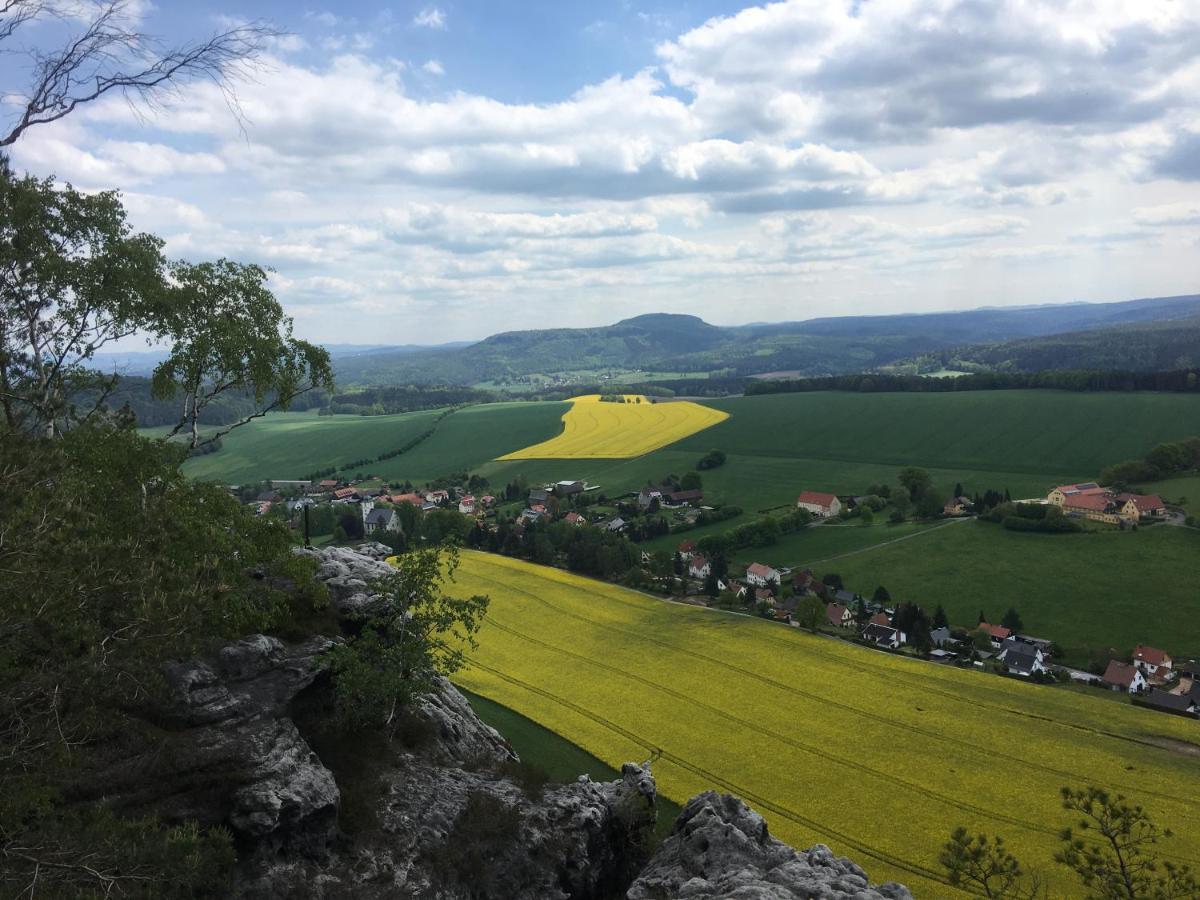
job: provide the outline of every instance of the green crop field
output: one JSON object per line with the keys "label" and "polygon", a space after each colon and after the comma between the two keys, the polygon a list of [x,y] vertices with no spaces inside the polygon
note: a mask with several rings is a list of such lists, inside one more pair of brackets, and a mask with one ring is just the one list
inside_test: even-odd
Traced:
{"label": "green crop field", "polygon": [[[318,416],[314,412],[273,414],[237,430],[224,438],[221,451],[189,460],[184,471],[192,477],[236,483],[274,478],[300,478],[316,470],[376,456],[400,447],[432,426],[440,411],[425,411],[387,416]],[[433,436],[401,456],[361,467],[385,478],[421,482],[458,471],[474,469],[499,455],[557,435],[567,403],[515,403],[476,405],[455,412],[439,422]]]}
{"label": "green crop field", "polygon": [[971,521],[937,530],[908,542],[878,548],[839,560],[834,567],[848,588],[866,594],[882,583],[896,601],[911,600],[930,610],[942,603],[953,622],[973,627],[981,610],[996,622],[1011,605],[1020,612],[1026,632],[1058,641],[1080,663],[1089,648],[1131,649],[1139,641],[1164,648],[1177,657],[1200,654],[1200,531],[1160,525],[1128,533],[1109,531],[1080,534],[1050,535],[1011,532],[992,524]]}
{"label": "green crop field", "polygon": [[739,455],[806,458],[899,466],[909,465],[1005,474],[1022,473],[1052,480],[1062,476],[1096,475],[1108,463],[1140,456],[1160,441],[1180,439],[1194,433],[1200,420],[1200,396],[1162,393],[1076,393],[1052,391],[998,391],[950,393],[836,393],[778,394],[705,402],[732,415],[728,420],[674,445],[674,449],[702,452],[714,446]]}
{"label": "green crop field", "polygon": [[737,575],[737,567],[759,562],[774,566],[802,567],[817,566],[819,575],[836,570],[842,558],[871,550],[895,542],[907,547],[909,552],[920,552],[922,536],[934,529],[945,527],[956,527],[957,522],[943,523],[918,523],[908,522],[896,524],[878,522],[868,526],[857,524],[827,524],[812,526],[782,537],[774,544],[767,547],[742,549],[733,555],[732,564]]}
{"label": "green crop field", "polygon": [[678,802],[708,787],[737,793],[765,815],[774,833],[800,848],[821,841],[856,859],[875,880],[901,879],[920,897],[963,896],[942,882],[936,854],[955,825],[1002,834],[1024,864],[1048,876],[1051,897],[1081,896],[1084,890],[1051,859],[1066,819],[1057,799],[1060,786],[1095,784],[1127,794],[1177,834],[1160,848],[1175,860],[1192,861],[1200,850],[1200,769],[1196,767],[1197,723],[1078,693],[887,655],[757,619],[660,601],[628,590],[502,557],[466,552],[456,578],[458,591],[489,593],[492,603],[469,667],[454,678],[463,686],[551,729],[611,766],[652,758],[662,794]]}

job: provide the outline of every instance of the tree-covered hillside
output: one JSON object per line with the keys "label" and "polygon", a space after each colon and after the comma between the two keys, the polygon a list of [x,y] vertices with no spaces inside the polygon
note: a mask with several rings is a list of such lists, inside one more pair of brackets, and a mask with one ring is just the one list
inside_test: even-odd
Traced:
{"label": "tree-covered hillside", "polygon": [[498,334],[470,346],[399,352],[382,351],[334,360],[340,384],[350,385],[504,382],[532,374],[587,372],[608,369],[678,372],[717,372],[740,376],[780,371],[814,375],[861,371],[925,355],[947,354],[965,345],[1112,327],[1116,323],[1154,322],[1200,316],[1200,295],[1102,304],[1082,304],[915,315],[828,318],[808,321],[728,327],[713,326],[694,316],[667,314],[642,315],[605,327],[519,331]]}

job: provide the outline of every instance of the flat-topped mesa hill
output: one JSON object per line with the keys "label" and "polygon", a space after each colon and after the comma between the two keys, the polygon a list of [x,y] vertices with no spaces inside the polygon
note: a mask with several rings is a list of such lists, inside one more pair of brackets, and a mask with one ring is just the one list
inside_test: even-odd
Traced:
{"label": "flat-topped mesa hill", "polygon": [[[407,713],[395,738],[346,741],[329,722],[330,692],[323,652],[339,638],[321,636],[290,644],[273,637],[254,635],[226,645],[211,658],[179,663],[166,672],[174,700],[158,716],[172,734],[172,751],[118,760],[102,783],[78,786],[81,799],[101,791],[106,801],[121,812],[230,828],[240,856],[229,896],[248,898],[441,898],[445,900],[576,900],[746,897],[911,900],[909,890],[895,883],[872,887],[863,869],[821,845],[798,852],[770,835],[764,819],[735,797],[708,792],[691,799],[661,846],[650,845],[657,814],[657,789],[648,764],[626,764],[615,782],[597,783],[584,776],[566,784],[529,785],[507,740],[478,718],[463,696],[444,678]],[[298,551],[314,556],[338,616],[346,616],[372,602],[370,583],[389,570],[384,545],[367,544],[356,550],[337,548]]]}

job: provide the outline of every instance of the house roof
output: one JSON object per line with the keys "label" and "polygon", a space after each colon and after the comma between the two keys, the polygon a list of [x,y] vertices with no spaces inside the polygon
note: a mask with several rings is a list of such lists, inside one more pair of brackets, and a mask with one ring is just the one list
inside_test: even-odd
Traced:
{"label": "house roof", "polygon": [[1142,662],[1156,667],[1171,661],[1169,655],[1159,649],[1138,644],[1136,647],[1133,656],[1134,661]]}
{"label": "house roof", "polygon": [[891,643],[898,639],[898,632],[894,627],[878,624],[871,622],[863,629],[863,635],[864,639],[869,640],[878,644],[883,643]]}
{"label": "house roof", "polygon": [[869,621],[869,624],[876,625],[880,625],[890,627],[891,621],[889,617],[883,612],[879,612],[872,616]]}
{"label": "house roof", "polygon": [[584,521],[583,517],[577,512],[571,511],[563,518],[569,523],[574,524],[578,522]]}
{"label": "house roof", "polygon": [[747,575],[753,575],[762,578],[778,577],[778,571],[764,564],[752,563],[747,568]]}
{"label": "house roof", "polygon": [[342,499],[353,496],[357,493],[356,489],[348,487],[340,489],[334,491],[335,498]]}
{"label": "house roof", "polygon": [[685,490],[671,492],[665,495],[673,502],[682,502],[699,500],[703,498],[703,492],[697,489]]}
{"label": "house roof", "polygon": [[829,622],[836,624],[841,624],[844,620],[847,611],[847,607],[835,602],[827,604],[827,618]]}
{"label": "house roof", "polygon": [[1167,710],[1185,712],[1189,711],[1194,704],[1192,699],[1184,694],[1173,694],[1153,687],[1143,700],[1146,704]]}
{"label": "house roof", "polygon": [[1105,490],[1095,482],[1086,482],[1080,483],[1056,486],[1055,490],[1066,495],[1102,492]]}
{"label": "house roof", "polygon": [[1158,495],[1144,495],[1127,493],[1117,494],[1117,500],[1123,504],[1132,501],[1137,509],[1142,513],[1164,508],[1164,503]]}
{"label": "house roof", "polygon": [[1102,678],[1103,682],[1122,686],[1128,688],[1133,682],[1138,672],[1135,666],[1116,660],[1111,660],[1108,665]]}
{"label": "house roof", "polygon": [[817,505],[823,507],[829,507],[837,498],[835,494],[812,491],[804,491],[798,496],[797,503],[804,503]]}
{"label": "house roof", "polygon": [[695,542],[689,539],[682,540],[677,548],[677,552],[685,554],[694,551],[696,547]]}
{"label": "house roof", "polygon": [[837,600],[843,603],[848,604],[854,601],[856,596],[853,591],[839,590],[834,593]]}
{"label": "house roof", "polygon": [[391,503],[407,503],[418,506],[422,504],[424,498],[420,495],[416,493],[405,493],[393,495],[389,498]]}
{"label": "house roof", "polygon": [[1106,511],[1113,503],[1112,497],[1106,492],[1088,492],[1067,496],[1063,506],[1067,508],[1080,509],[1101,512]]}
{"label": "house roof", "polygon": [[930,630],[930,639],[934,645],[948,642],[952,640],[952,636],[949,627],[944,626]]}
{"label": "house roof", "polygon": [[1032,671],[1037,663],[1038,651],[1023,644],[1020,648],[1010,648],[1004,656],[1005,665],[1009,668],[1021,671]]}
{"label": "house roof", "polygon": [[990,624],[986,622],[981,622],[978,627],[988,632],[994,639],[1003,641],[1011,636],[1011,630],[1002,626]]}
{"label": "house roof", "polygon": [[691,568],[702,569],[708,565],[708,562],[704,556],[700,554],[694,554],[691,558],[689,564]]}
{"label": "house roof", "polygon": [[774,596],[768,588],[755,588],[755,596],[757,600],[766,601],[774,601]]}
{"label": "house roof", "polygon": [[381,508],[372,509],[368,514],[365,520],[367,524],[387,525],[396,514],[393,508]]}

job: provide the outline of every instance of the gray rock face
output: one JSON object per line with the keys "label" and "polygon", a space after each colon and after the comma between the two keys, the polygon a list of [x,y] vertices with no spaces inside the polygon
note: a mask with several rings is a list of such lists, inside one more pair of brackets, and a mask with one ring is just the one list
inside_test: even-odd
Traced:
{"label": "gray rock face", "polygon": [[798,851],[769,835],[765,820],[738,798],[709,791],[691,799],[679,817],[672,832],[628,891],[627,900],[702,900],[722,898],[746,900],[912,900],[908,888],[892,883],[871,887],[865,872],[850,860],[835,856],[827,846],[817,845],[806,851]]}
{"label": "gray rock face", "polygon": [[415,717],[426,722],[436,736],[424,753],[432,762],[461,765],[466,764],[478,765],[502,763],[516,760],[517,756],[508,743],[497,731],[481,721],[470,706],[466,699],[447,679],[438,678],[436,690],[421,699],[414,713]]}
{"label": "gray rock face", "polygon": [[372,581],[395,572],[384,560],[394,552],[380,543],[365,543],[354,549],[338,547],[306,548],[296,549],[298,554],[311,557],[317,560],[318,566],[316,577],[327,586],[333,606],[342,614],[360,613],[368,609],[375,598],[369,588]]}
{"label": "gray rock face", "polygon": [[169,667],[167,676],[178,702],[166,714],[186,725],[201,725],[279,713],[301,691],[310,685],[322,670],[318,657],[334,644],[330,638],[317,637],[298,645],[290,646],[273,637],[255,635],[222,647],[213,660],[194,660]]}
{"label": "gray rock face", "polygon": [[205,826],[227,825],[242,839],[292,845],[306,852],[319,852],[334,837],[340,794],[332,774],[315,755],[284,711],[291,700],[323,672],[320,654],[334,644],[329,638],[317,638],[293,646],[272,637],[256,635],[225,645],[213,658],[176,664],[165,672],[175,702],[157,713],[164,725],[148,745],[123,760],[100,785],[79,787],[79,796],[105,796],[114,807],[132,813],[152,811],[168,821],[194,820]]}

